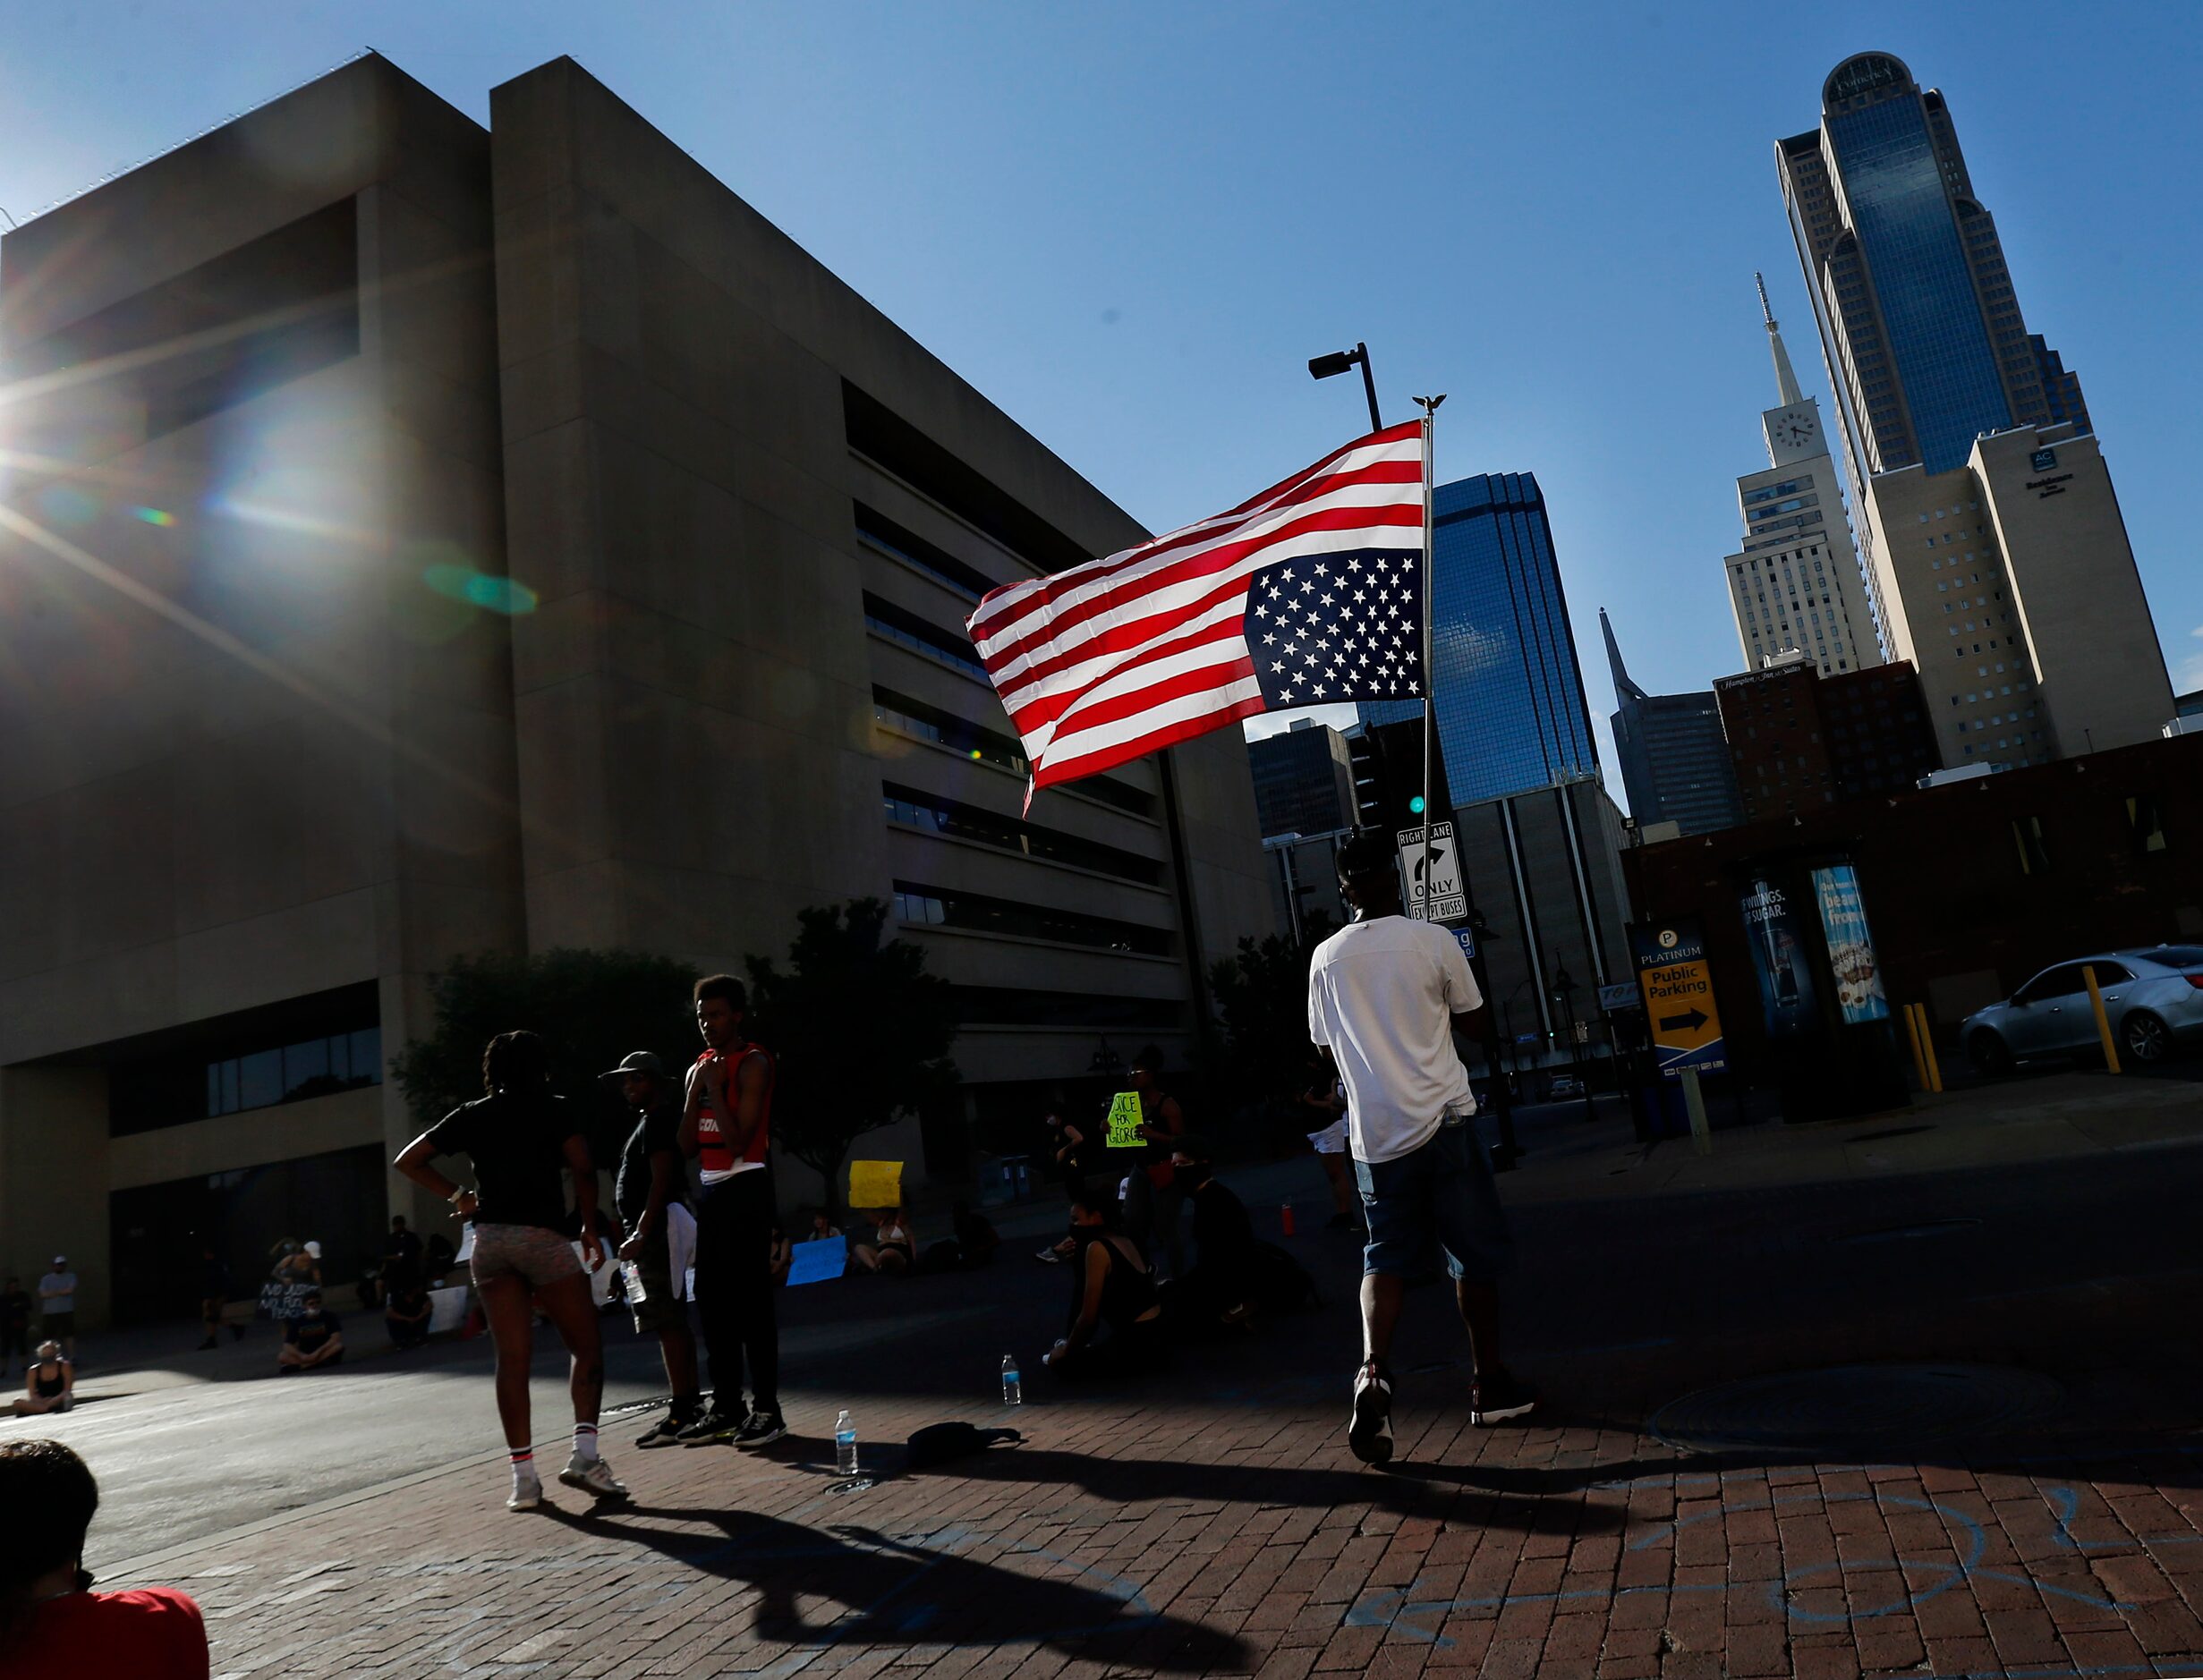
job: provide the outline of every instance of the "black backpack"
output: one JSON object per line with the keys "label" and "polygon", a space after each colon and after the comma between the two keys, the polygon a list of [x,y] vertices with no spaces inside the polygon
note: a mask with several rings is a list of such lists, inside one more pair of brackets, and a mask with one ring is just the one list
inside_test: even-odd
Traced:
{"label": "black backpack", "polygon": [[906,1446],[906,1467],[914,1471],[980,1454],[998,1443],[1021,1444],[1022,1432],[1009,1427],[983,1430],[965,1421],[947,1421],[923,1427],[909,1436]]}

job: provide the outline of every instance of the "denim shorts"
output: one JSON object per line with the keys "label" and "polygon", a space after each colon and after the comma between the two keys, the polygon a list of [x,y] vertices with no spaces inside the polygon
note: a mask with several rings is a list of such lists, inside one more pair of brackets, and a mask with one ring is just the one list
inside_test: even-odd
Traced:
{"label": "denim shorts", "polygon": [[1512,1245],[1487,1154],[1471,1121],[1442,1124],[1425,1143],[1406,1156],[1377,1164],[1354,1161],[1369,1237],[1365,1249],[1365,1274],[1409,1276],[1431,1270],[1442,1253],[1451,1276],[1480,1283],[1496,1282],[1512,1261]]}

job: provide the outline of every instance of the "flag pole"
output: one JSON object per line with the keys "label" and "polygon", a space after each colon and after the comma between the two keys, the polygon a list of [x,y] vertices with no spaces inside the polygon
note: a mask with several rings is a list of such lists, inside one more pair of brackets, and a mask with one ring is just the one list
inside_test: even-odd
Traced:
{"label": "flag pole", "polygon": [[1423,700],[1422,921],[1435,921],[1432,871],[1433,793],[1433,779],[1435,698],[1434,694],[1433,607],[1435,587],[1434,548],[1434,416],[1445,395],[1414,398],[1424,410],[1422,421],[1423,486],[1423,542],[1425,573],[1422,582],[1421,624],[1423,678]]}

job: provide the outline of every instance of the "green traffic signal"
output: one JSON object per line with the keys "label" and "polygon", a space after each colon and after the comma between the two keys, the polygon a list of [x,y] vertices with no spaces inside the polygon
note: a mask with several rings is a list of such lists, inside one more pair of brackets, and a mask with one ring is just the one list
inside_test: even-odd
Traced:
{"label": "green traffic signal", "polygon": [[1421,794],[1411,796],[1408,802],[1408,810],[1411,814],[1420,814],[1425,810],[1425,802]]}

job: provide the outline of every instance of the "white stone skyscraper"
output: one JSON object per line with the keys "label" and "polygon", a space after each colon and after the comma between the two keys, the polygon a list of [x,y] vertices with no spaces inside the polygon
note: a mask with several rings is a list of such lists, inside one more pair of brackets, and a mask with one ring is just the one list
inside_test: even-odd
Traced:
{"label": "white stone skyscraper", "polygon": [[1886,655],[1916,665],[1946,766],[2032,764],[2153,738],[2173,712],[2170,683],[2111,479],[2075,375],[2025,323],[1993,217],[1976,195],[1945,98],[1886,53],[1847,58],[1824,82],[1820,126],[1776,143],[1777,165],[1835,400],[1856,533]]}
{"label": "white stone skyscraper", "polygon": [[1744,532],[1741,548],[1723,561],[1736,628],[1747,670],[1790,649],[1804,652],[1823,676],[1880,664],[1884,659],[1843,507],[1838,469],[1831,454],[1816,400],[1802,395],[1761,281],[1759,293],[1775,369],[1778,403],[1760,415],[1770,466],[1738,479],[1738,505]]}

